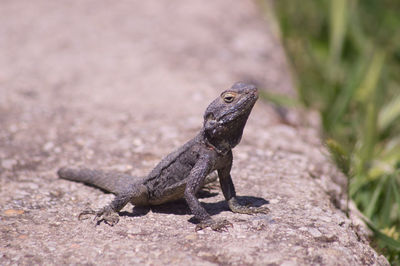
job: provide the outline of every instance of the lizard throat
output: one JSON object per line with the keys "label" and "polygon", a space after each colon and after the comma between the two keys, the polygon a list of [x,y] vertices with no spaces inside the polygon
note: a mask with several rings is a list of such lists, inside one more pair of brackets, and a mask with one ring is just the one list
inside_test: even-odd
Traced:
{"label": "lizard throat", "polygon": [[226,155],[231,149],[231,148],[227,142],[225,145],[220,145],[223,147],[218,147],[214,145],[206,138],[205,137],[204,141],[207,147],[208,147],[213,150],[217,152],[217,154],[222,155]]}

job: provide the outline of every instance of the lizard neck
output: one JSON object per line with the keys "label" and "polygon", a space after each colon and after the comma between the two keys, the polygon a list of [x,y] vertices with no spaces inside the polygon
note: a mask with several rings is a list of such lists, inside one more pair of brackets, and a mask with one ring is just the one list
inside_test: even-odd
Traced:
{"label": "lizard neck", "polygon": [[226,155],[232,148],[229,142],[223,139],[217,139],[209,138],[206,133],[204,129],[203,129],[200,134],[203,142],[208,148],[214,150],[217,154],[222,155]]}

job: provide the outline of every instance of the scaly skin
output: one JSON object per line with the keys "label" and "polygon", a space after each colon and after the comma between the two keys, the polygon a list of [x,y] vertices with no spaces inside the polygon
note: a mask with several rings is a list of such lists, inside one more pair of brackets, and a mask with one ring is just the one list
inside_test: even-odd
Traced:
{"label": "scaly skin", "polygon": [[129,202],[137,206],[156,205],[175,200],[184,197],[192,213],[199,222],[195,229],[198,230],[209,227],[216,231],[223,231],[233,224],[225,220],[214,221],[197,199],[196,194],[212,177],[211,172],[217,171],[222,191],[232,212],[248,214],[261,213],[269,213],[268,208],[243,206],[238,203],[235,190],[230,173],[232,165],[232,149],[240,142],[246,122],[254,105],[258,98],[258,92],[256,87],[252,85],[238,82],[229,89],[225,91],[208,106],[204,115],[204,124],[199,134],[178,149],[167,156],[153,169],[147,177],[141,179],[118,173],[108,173],[96,170],[67,168],[62,168],[57,172],[60,178],[86,183],[116,194],[115,198],[110,204],[98,211],[89,210],[81,213],[80,217],[87,214],[93,214],[99,222],[103,221],[110,225],[116,224],[119,219],[117,213]]}

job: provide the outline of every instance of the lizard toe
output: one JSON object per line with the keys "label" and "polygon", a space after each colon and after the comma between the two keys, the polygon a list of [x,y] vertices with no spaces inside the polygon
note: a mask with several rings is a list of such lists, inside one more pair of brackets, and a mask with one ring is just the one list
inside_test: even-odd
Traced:
{"label": "lizard toe", "polygon": [[102,222],[103,222],[111,226],[113,226],[119,222],[119,215],[109,207],[106,207],[98,211],[95,211],[91,209],[87,209],[87,210],[81,212],[78,217],[79,220],[84,220],[89,218],[88,216],[94,215],[93,221],[95,221],[97,226],[98,225]]}
{"label": "lizard toe", "polygon": [[85,220],[89,218],[88,216],[91,215],[96,215],[96,211],[95,211],[91,209],[89,209],[82,211],[78,216],[78,220],[83,221],[81,220]]}
{"label": "lizard toe", "polygon": [[228,227],[233,227],[233,224],[230,222],[226,220],[217,220],[209,219],[204,221],[203,221],[196,225],[195,231],[203,230],[204,229],[208,227],[209,227],[214,231],[221,232],[228,231]]}
{"label": "lizard toe", "polygon": [[258,213],[267,214],[271,211],[270,210],[269,208],[265,206],[260,206],[262,207],[253,207],[254,209],[254,213]]}
{"label": "lizard toe", "polygon": [[111,207],[107,206],[97,212],[95,214],[94,220],[97,221],[97,225],[98,225],[102,222],[103,222],[111,226],[113,226],[119,222],[119,216]]}

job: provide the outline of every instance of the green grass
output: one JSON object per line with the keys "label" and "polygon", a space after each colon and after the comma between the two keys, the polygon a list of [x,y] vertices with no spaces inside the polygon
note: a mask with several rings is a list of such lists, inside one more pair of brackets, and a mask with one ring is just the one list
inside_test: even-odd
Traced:
{"label": "green grass", "polygon": [[[367,223],[375,233],[377,246],[393,264],[400,262],[400,82],[400,0],[280,0],[272,2],[280,30],[281,38],[291,62],[296,81],[301,102],[307,107],[319,110],[322,119],[325,139],[334,160],[342,171],[349,177],[349,194],[367,219]],[[266,2],[260,1],[265,8]]]}

